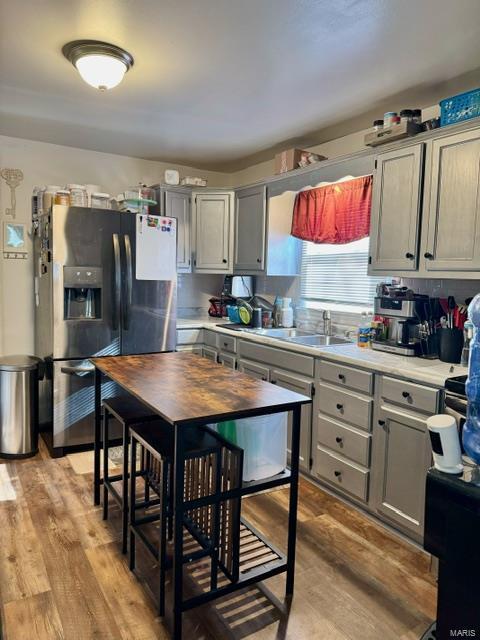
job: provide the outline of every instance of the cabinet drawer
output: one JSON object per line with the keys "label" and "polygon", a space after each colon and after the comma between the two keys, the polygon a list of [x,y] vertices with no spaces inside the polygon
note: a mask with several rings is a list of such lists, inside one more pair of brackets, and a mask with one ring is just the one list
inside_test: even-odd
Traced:
{"label": "cabinet drawer", "polygon": [[255,378],[260,379],[265,381],[269,381],[269,376],[270,372],[269,368],[247,360],[238,359],[238,370]]}
{"label": "cabinet drawer", "polygon": [[373,401],[369,398],[322,383],[319,383],[319,408],[322,413],[325,413],[341,421],[345,421],[368,431],[370,430],[372,409]]}
{"label": "cabinet drawer", "polygon": [[275,348],[251,342],[242,339],[239,343],[238,354],[242,357],[250,360],[254,360],[266,365],[294,371],[313,378],[314,372],[314,358],[290,351]]}
{"label": "cabinet drawer", "polygon": [[204,344],[208,346],[216,348],[217,346],[217,333],[211,330],[205,329],[204,328],[203,340]]}
{"label": "cabinet drawer", "polygon": [[177,329],[177,344],[181,345],[186,344],[203,343],[203,329]]}
{"label": "cabinet drawer", "polygon": [[326,361],[320,361],[319,366],[319,377],[324,380],[338,385],[360,391],[371,395],[373,391],[373,373]]}
{"label": "cabinet drawer", "polygon": [[366,501],[368,497],[368,485],[369,471],[362,468],[325,450],[321,447],[317,445],[315,453],[315,473],[318,477],[326,480],[338,488],[351,494],[361,500]]}
{"label": "cabinet drawer", "polygon": [[232,355],[222,352],[221,352],[218,357],[218,362],[223,365],[232,369],[236,369],[236,357]]}
{"label": "cabinet drawer", "polygon": [[416,410],[422,411],[428,413],[437,413],[440,395],[440,390],[413,383],[404,382],[400,380],[383,376],[381,386],[381,396],[386,400]]}
{"label": "cabinet drawer", "polygon": [[369,434],[355,430],[334,420],[320,414],[317,418],[317,442],[359,464],[368,467],[370,458],[370,443],[371,437]]}
{"label": "cabinet drawer", "polygon": [[217,345],[220,350],[229,352],[234,353],[236,352],[236,339],[233,337],[221,334],[217,334]]}
{"label": "cabinet drawer", "polygon": [[216,362],[218,361],[218,354],[217,350],[209,347],[203,347],[202,352],[203,357],[204,357],[213,361]]}

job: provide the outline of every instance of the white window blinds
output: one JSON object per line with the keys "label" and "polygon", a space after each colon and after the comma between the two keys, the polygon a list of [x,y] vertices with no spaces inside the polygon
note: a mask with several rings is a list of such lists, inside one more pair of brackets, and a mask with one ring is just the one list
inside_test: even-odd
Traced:
{"label": "white window blinds", "polygon": [[372,306],[377,283],[383,280],[379,277],[370,277],[367,274],[369,245],[369,237],[344,245],[315,244],[307,241],[302,242],[301,297],[306,300],[313,301],[321,301]]}

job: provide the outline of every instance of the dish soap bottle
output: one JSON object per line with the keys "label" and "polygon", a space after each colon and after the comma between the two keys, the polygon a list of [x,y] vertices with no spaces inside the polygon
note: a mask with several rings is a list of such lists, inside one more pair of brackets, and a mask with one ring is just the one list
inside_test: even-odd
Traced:
{"label": "dish soap bottle", "polygon": [[462,439],[465,452],[476,464],[480,464],[480,330],[480,294],[477,294],[468,307],[468,314],[469,320],[473,325],[473,337],[470,343],[470,351],[468,372],[468,376],[466,384],[466,394],[468,399],[467,418],[463,430]]}

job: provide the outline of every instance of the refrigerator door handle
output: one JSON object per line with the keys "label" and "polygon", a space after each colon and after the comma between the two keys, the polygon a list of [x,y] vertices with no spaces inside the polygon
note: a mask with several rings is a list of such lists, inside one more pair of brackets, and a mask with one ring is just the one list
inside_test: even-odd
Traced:
{"label": "refrigerator door handle", "polygon": [[126,297],[124,306],[123,323],[123,327],[125,330],[129,330],[132,300],[133,278],[133,274],[132,251],[130,237],[129,235],[124,235],[126,263]]}
{"label": "refrigerator door handle", "polygon": [[70,375],[75,375],[80,377],[84,377],[88,375],[92,375],[94,373],[95,369],[94,365],[82,365],[80,366],[67,366],[61,367],[61,372]]}
{"label": "refrigerator door handle", "polygon": [[120,315],[121,275],[120,247],[118,234],[114,233],[112,236],[114,255],[114,299],[112,319],[112,326],[114,330],[118,330],[119,326]]}

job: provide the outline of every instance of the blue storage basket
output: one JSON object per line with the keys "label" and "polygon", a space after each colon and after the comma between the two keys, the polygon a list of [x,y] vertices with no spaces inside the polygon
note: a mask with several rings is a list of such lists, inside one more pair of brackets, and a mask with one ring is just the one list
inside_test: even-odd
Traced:
{"label": "blue storage basket", "polygon": [[480,88],[457,95],[440,101],[441,115],[441,126],[458,123],[465,120],[480,116]]}

